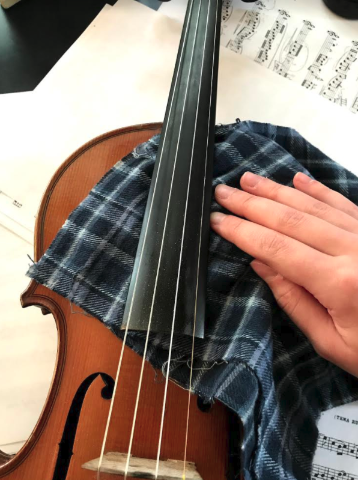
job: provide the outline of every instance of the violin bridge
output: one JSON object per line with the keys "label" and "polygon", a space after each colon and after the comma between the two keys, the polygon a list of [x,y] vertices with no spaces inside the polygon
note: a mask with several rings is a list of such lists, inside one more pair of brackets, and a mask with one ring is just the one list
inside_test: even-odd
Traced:
{"label": "violin bridge", "polygon": [[[186,462],[185,473],[185,479],[183,475],[184,467],[184,462],[176,460],[159,461],[159,473],[157,477],[155,476],[156,470],[156,460],[141,458],[132,456],[130,462],[128,470],[127,477],[133,478],[167,480],[203,480],[197,471],[194,463],[190,462]],[[99,472],[124,476],[125,472],[127,459],[127,454],[114,452],[110,452],[104,455],[101,467]],[[82,468],[94,471],[98,471],[99,457],[82,465]]]}

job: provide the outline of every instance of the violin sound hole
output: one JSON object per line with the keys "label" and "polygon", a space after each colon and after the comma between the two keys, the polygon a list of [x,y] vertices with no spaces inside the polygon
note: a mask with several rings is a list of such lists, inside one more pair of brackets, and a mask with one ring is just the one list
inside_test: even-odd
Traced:
{"label": "violin sound hole", "polygon": [[102,380],[104,381],[105,385],[101,390],[101,394],[102,398],[106,400],[110,400],[112,397],[114,389],[115,382],[114,381],[111,377],[105,374],[101,374]]}
{"label": "violin sound hole", "polygon": [[73,399],[67,418],[65,426],[59,447],[59,451],[53,477],[53,480],[64,480],[66,479],[72,455],[73,455],[73,447],[76,435],[79,419],[85,396],[89,388],[96,378],[100,375],[105,385],[101,391],[102,399],[111,400],[115,383],[112,377],[102,372],[97,372],[87,377],[79,387]]}
{"label": "violin sound hole", "polygon": [[206,402],[202,397],[198,397],[197,401],[197,405],[200,411],[204,413],[208,413],[211,409],[212,408],[212,404],[210,402]]}

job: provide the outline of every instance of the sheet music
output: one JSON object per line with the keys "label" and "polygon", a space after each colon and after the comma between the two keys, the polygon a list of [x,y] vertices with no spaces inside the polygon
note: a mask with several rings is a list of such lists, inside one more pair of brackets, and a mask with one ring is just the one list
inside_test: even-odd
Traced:
{"label": "sheet music", "polygon": [[343,470],[337,470],[332,468],[319,466],[320,465],[313,465],[312,473],[311,475],[311,479],[315,479],[319,478],[325,480],[358,480],[358,476],[348,473]]}
{"label": "sheet music", "polygon": [[[304,0],[258,0],[250,5],[239,0],[224,0],[223,7],[221,45],[240,55],[245,55],[262,66],[293,82],[354,113],[358,113],[358,24],[349,21],[335,18],[329,11],[324,15],[319,15],[319,7],[311,5],[318,3],[324,12],[323,2],[308,2]],[[170,4],[163,5],[160,10],[165,13],[181,18],[187,1],[182,0],[180,10],[177,3],[174,11]]]}
{"label": "sheet music", "polygon": [[48,316],[43,316],[39,308],[32,307],[23,309],[20,303],[20,294],[29,285],[29,279],[24,275],[31,261],[26,254],[32,255],[33,248],[26,242],[0,225],[0,307],[0,361],[1,365],[0,374],[1,389],[0,400],[0,448],[7,444],[6,452],[11,451],[12,444],[28,439],[40,414],[46,399],[54,370],[56,358],[57,340],[57,330],[54,320]]}
{"label": "sheet music", "polygon": [[[0,130],[1,134],[0,153],[0,224],[22,238],[28,243],[33,243],[33,236],[35,217],[40,197],[35,198],[35,205],[32,204],[31,193],[35,184],[31,180],[32,175],[36,183],[36,176],[40,182],[41,171],[34,171],[28,161],[28,152],[34,142],[39,140],[35,139],[36,117],[32,91],[13,94],[5,94],[0,96]],[[28,123],[33,120],[33,130]],[[22,141],[18,140],[20,135]]]}
{"label": "sheet music", "polygon": [[358,459],[358,443],[353,443],[339,439],[334,438],[323,434],[324,433],[319,433],[318,443],[317,444],[317,448],[321,448],[335,453],[340,456],[346,455]]}
{"label": "sheet music", "polygon": [[20,237],[28,243],[32,245],[34,234],[34,223],[35,215],[34,215],[16,199],[11,197],[5,192],[0,190],[0,224],[8,230],[13,232],[16,235]]}
{"label": "sheet music", "polygon": [[350,404],[332,409],[323,413],[318,424],[319,431],[319,435],[316,452],[314,458],[311,479],[336,480],[358,480],[358,401]]}

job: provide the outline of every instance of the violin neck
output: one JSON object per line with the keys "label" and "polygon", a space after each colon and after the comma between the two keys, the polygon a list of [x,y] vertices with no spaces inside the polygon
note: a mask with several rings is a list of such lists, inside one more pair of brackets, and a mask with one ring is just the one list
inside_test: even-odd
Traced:
{"label": "violin neck", "polygon": [[206,279],[210,205],[211,205],[217,82],[222,0],[189,0],[160,141],[130,286],[122,328],[137,330],[149,330],[153,332],[172,332],[204,337]]}

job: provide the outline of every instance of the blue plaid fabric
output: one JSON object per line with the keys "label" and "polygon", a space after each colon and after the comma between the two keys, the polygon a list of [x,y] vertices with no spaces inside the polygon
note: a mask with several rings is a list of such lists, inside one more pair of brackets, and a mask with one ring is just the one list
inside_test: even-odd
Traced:
{"label": "blue plaid fabric", "polygon": [[[277,305],[270,290],[250,267],[251,257],[212,232],[210,236],[206,331],[205,340],[196,340],[193,384],[195,392],[208,401],[220,400],[240,417],[244,428],[241,455],[245,479],[275,480],[282,479],[308,480],[311,476],[312,460],[318,433],[316,423],[321,411],[358,399],[358,380],[319,357],[305,337]],[[44,256],[28,272],[29,276],[73,302],[98,319],[119,336],[123,313],[159,140],[157,136],[138,147],[109,171],[71,215]],[[238,188],[241,175],[249,170],[291,187],[294,174],[299,171],[309,174],[358,204],[358,178],[325,156],[292,129],[251,122],[238,122],[231,125],[217,126],[213,188],[221,182]],[[174,353],[169,375],[188,389],[191,339],[181,337],[174,340]],[[167,335],[151,334],[147,358],[155,367],[162,368],[168,357],[169,339]],[[141,333],[130,333],[128,343],[139,354],[143,352],[145,335]],[[221,209],[213,200],[212,210]]]}

